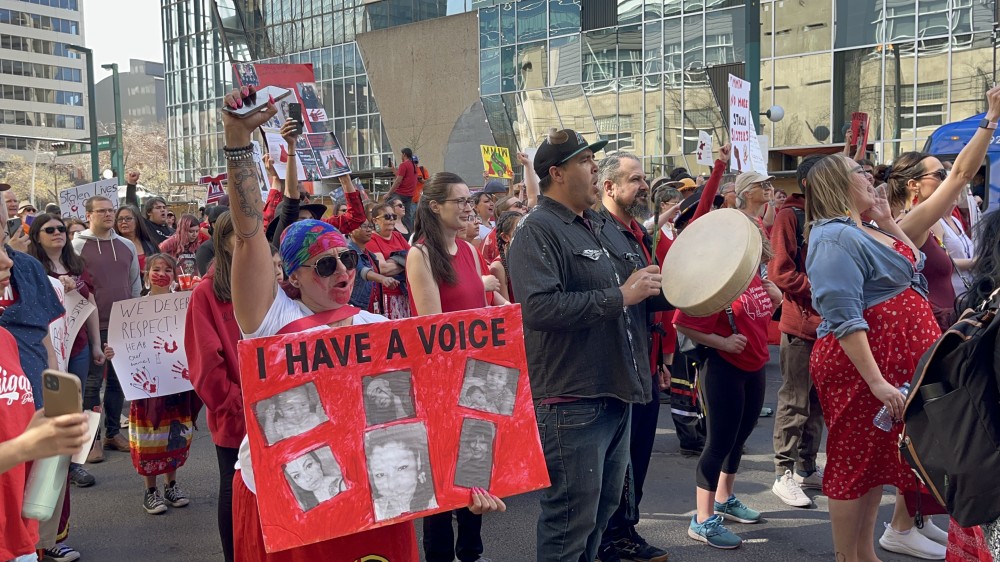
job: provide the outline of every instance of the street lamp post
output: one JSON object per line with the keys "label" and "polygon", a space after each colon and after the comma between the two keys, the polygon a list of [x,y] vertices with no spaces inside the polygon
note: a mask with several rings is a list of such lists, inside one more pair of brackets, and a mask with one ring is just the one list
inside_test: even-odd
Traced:
{"label": "street lamp post", "polygon": [[92,181],[99,181],[100,175],[97,124],[93,54],[92,49],[77,45],[69,44],[67,48],[84,54],[87,59],[87,80],[88,102],[91,159],[92,177]]}
{"label": "street lamp post", "polygon": [[118,63],[102,64],[103,69],[112,71],[113,77],[114,112],[115,116],[115,146],[112,151],[113,159],[112,165],[120,184],[124,179],[123,143],[122,136],[121,102]]}

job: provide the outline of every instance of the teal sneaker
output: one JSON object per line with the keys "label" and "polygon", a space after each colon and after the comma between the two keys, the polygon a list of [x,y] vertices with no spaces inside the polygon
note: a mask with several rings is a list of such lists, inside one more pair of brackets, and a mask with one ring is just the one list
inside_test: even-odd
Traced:
{"label": "teal sneaker", "polygon": [[723,519],[718,515],[713,515],[704,522],[699,524],[696,515],[692,519],[688,531],[688,536],[697,541],[703,542],[713,547],[721,549],[733,549],[737,548],[742,544],[742,540],[723,525]]}
{"label": "teal sneaker", "polygon": [[714,512],[727,520],[748,524],[759,523],[761,516],[760,512],[751,509],[745,505],[733,495],[724,503],[714,502]]}

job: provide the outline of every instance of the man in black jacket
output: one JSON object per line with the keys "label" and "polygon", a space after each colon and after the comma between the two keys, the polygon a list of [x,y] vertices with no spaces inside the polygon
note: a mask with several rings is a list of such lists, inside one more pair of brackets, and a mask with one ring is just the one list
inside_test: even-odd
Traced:
{"label": "man in black jacket", "polygon": [[[630,469],[627,473],[620,504],[612,516],[602,539],[599,555],[601,562],[616,562],[621,559],[643,562],[665,562],[669,556],[667,552],[649,544],[639,535],[635,528],[639,521],[639,503],[642,497],[643,485],[648,471],[658,419],[660,379],[653,376],[651,387],[651,399],[644,403],[633,404],[631,414],[630,457]],[[602,194],[602,214],[606,219],[606,225],[616,227],[627,239],[638,267],[643,268],[652,263],[652,241],[641,223],[651,215],[648,185],[640,158],[632,154],[617,151],[605,157],[598,165],[598,186]],[[666,308],[666,300],[659,295],[646,301],[647,311]],[[642,337],[650,341],[652,314],[643,326]]]}
{"label": "man in black jacket", "polygon": [[[157,196],[147,199],[142,207],[143,213],[143,221],[154,243],[157,247],[174,233],[174,230],[167,225],[167,208],[166,201],[161,197]],[[139,208],[137,189],[137,184],[140,176],[140,172],[132,170],[126,174],[126,194],[125,203]]]}
{"label": "man in black jacket", "polygon": [[551,486],[543,492],[537,535],[537,561],[595,560],[606,524],[619,503],[629,459],[631,404],[647,404],[651,399],[651,377],[646,343],[647,321],[644,300],[660,292],[660,274],[656,266],[644,267],[621,231],[590,208],[599,200],[594,152],[606,146],[606,141],[589,144],[574,130],[552,130],[538,150],[533,161],[542,194],[536,207],[522,221],[508,253],[513,287],[521,302],[529,377]]}

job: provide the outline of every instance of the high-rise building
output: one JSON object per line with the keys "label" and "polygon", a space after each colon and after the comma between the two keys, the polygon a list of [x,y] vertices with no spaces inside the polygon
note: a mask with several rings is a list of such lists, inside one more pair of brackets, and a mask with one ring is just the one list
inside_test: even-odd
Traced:
{"label": "high-rise building", "polygon": [[[121,117],[123,121],[135,121],[142,124],[149,125],[166,121],[164,74],[163,63],[131,59],[129,69],[120,71],[119,78],[121,105]],[[96,94],[98,122],[104,125],[112,125],[115,121],[113,87],[113,76],[109,75],[96,84]]]}
{"label": "high-rise building", "polygon": [[[234,59],[263,62],[312,62],[331,124],[359,168],[378,167],[405,145],[415,149],[428,169],[456,171],[472,184],[479,184],[478,144],[497,144],[517,151],[537,146],[550,127],[570,127],[591,138],[606,137],[610,148],[638,153],[654,176],[681,164],[693,170],[698,131],[709,131],[719,144],[726,139],[725,118],[707,77],[714,66],[743,62],[747,55],[746,2],[739,0],[476,0],[257,0],[234,0],[220,27],[240,30]],[[995,0],[762,0],[756,3],[760,19],[759,81],[760,111],[777,104],[785,109],[785,119],[774,124],[761,117],[760,127],[771,148],[771,165],[782,170],[794,167],[795,158],[814,147],[841,144],[853,111],[867,112],[871,119],[870,140],[880,161],[889,161],[902,151],[919,149],[935,127],[985,110],[985,92],[994,75],[992,33]],[[205,98],[175,97],[177,113],[205,111]],[[181,50],[198,51],[206,42],[187,41]],[[193,87],[198,81],[182,79],[176,88]],[[190,169],[190,177],[215,170],[180,168]],[[167,74],[184,69],[167,63]],[[219,106],[220,91],[210,106]],[[217,120],[205,119],[211,129]]]}
{"label": "high-rise building", "polygon": [[83,16],[83,0],[0,0],[0,99],[2,103],[0,123],[0,161],[16,154],[31,160],[38,141],[42,150],[50,150],[47,139],[79,139],[88,137],[87,107],[84,101],[86,89],[85,59],[67,46],[84,44]]}

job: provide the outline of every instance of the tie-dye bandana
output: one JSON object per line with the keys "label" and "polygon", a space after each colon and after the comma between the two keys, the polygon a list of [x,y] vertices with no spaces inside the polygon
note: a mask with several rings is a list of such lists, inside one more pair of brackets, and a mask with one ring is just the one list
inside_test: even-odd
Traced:
{"label": "tie-dye bandana", "polygon": [[330,224],[316,220],[308,219],[296,222],[283,231],[280,249],[280,254],[285,272],[289,276],[311,258],[332,248],[348,247],[346,240],[339,230]]}

